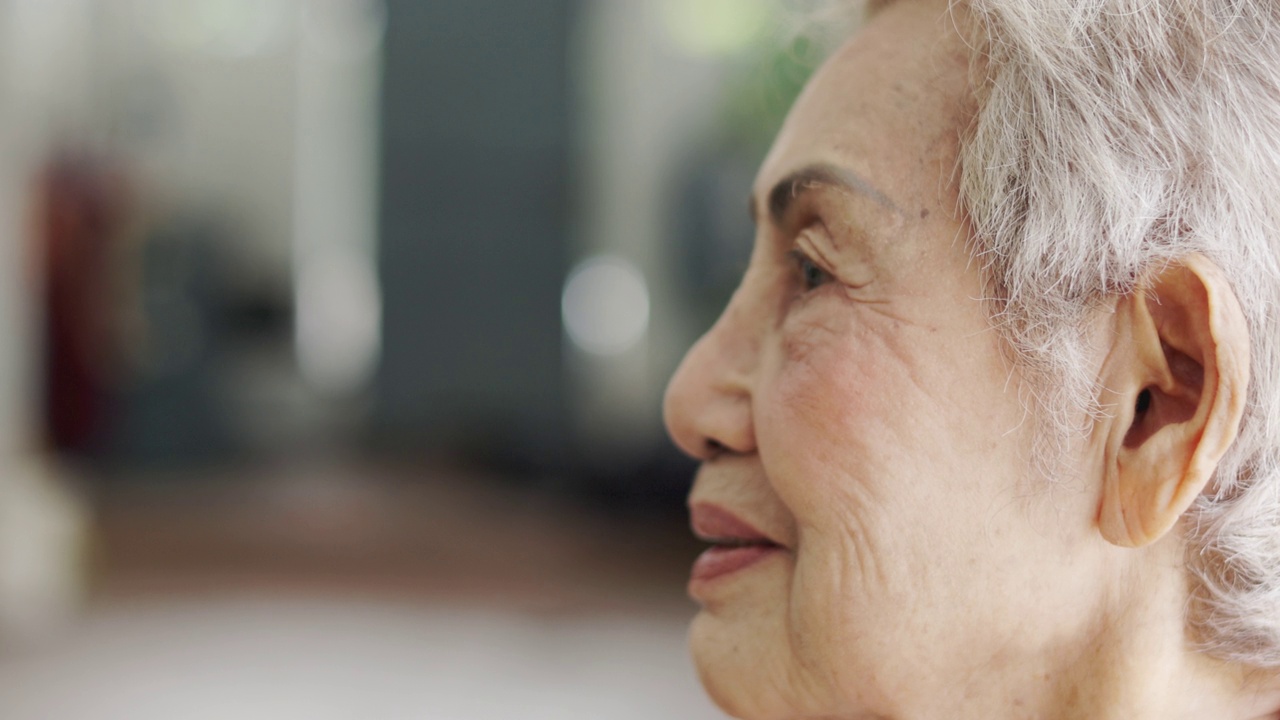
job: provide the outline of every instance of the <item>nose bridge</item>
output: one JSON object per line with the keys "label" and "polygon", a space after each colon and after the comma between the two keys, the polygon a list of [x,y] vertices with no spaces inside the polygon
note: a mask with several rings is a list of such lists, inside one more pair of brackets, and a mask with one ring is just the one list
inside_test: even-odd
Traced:
{"label": "nose bridge", "polygon": [[748,453],[755,447],[751,413],[751,403],[761,350],[764,314],[755,306],[748,273],[717,321],[688,352],[668,387],[664,405],[664,416],[670,435],[685,452],[699,459],[706,459],[719,448]]}
{"label": "nose bridge", "polygon": [[722,370],[725,374],[723,381],[733,385],[747,385],[758,364],[762,330],[759,326],[764,314],[755,306],[758,301],[750,289],[749,282],[753,279],[747,276],[736,290],[715,324],[705,334],[703,340],[709,341],[717,353],[716,362],[724,364]]}

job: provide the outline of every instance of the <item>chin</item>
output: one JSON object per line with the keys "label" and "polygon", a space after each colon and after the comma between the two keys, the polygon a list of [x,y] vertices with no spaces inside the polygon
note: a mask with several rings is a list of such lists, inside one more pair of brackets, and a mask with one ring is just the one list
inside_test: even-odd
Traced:
{"label": "chin", "polygon": [[796,708],[781,691],[791,685],[787,667],[790,655],[780,628],[774,622],[744,622],[745,618],[729,618],[704,610],[694,620],[690,630],[690,649],[701,683],[715,704],[731,716],[745,720],[781,720],[795,715]]}

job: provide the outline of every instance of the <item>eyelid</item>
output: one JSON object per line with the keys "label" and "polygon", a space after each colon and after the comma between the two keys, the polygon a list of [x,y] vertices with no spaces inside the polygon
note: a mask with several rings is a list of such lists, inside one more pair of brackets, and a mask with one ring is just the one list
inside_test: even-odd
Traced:
{"label": "eyelid", "polygon": [[834,242],[824,222],[816,220],[797,231],[792,240],[793,252],[798,252],[828,274],[834,282],[851,289],[861,289],[872,283],[873,277],[855,278],[851,274],[854,268],[834,261]]}
{"label": "eyelid", "polygon": [[818,220],[800,229],[796,234],[792,244],[794,251],[799,251],[807,258],[823,269],[834,278],[839,278],[836,269],[836,264],[832,262],[823,245],[830,245],[829,235],[827,234],[825,225]]}
{"label": "eyelid", "polygon": [[824,272],[831,274],[827,269],[824,263],[816,259],[802,248],[794,247],[785,254],[790,262],[798,267],[802,262],[809,262]]}
{"label": "eyelid", "polygon": [[[824,264],[815,260],[807,253],[799,248],[793,248],[787,254],[791,267],[790,272],[794,274],[801,289],[801,294],[806,294],[817,290],[823,286],[834,284],[840,284],[838,278],[826,268]],[[811,282],[809,275],[811,270],[821,275],[819,280]]]}

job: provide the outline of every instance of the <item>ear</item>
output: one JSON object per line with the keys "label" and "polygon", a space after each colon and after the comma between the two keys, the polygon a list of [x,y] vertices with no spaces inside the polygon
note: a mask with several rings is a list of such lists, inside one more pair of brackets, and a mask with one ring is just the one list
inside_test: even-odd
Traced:
{"label": "ear", "polygon": [[1194,253],[1154,274],[1131,295],[1121,299],[1117,308],[1115,344],[1103,368],[1102,381],[1108,396],[1104,401],[1117,409],[1106,437],[1105,467],[1098,521],[1103,537],[1116,545],[1140,548],[1163,537],[1210,481],[1220,459],[1237,436],[1249,380],[1249,341],[1247,323],[1224,273],[1207,258]]}

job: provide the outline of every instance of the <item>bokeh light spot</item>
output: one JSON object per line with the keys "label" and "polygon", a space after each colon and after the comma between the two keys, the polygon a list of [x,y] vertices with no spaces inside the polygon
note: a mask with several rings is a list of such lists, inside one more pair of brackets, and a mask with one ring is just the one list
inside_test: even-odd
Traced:
{"label": "bokeh light spot", "polygon": [[640,270],[624,259],[608,256],[599,256],[584,261],[571,272],[562,292],[562,316],[565,329],[571,341],[584,351],[599,355],[615,355],[623,353],[635,346],[648,331],[650,306],[648,286]]}

